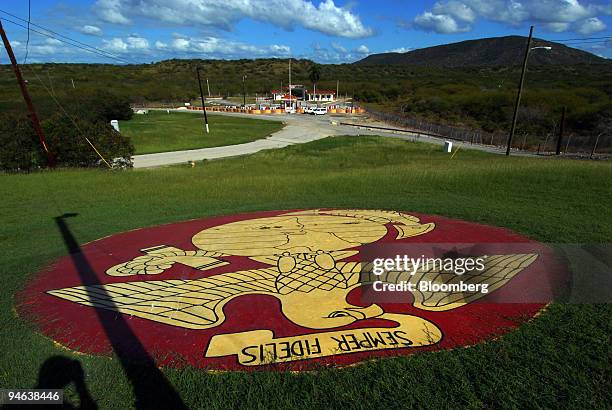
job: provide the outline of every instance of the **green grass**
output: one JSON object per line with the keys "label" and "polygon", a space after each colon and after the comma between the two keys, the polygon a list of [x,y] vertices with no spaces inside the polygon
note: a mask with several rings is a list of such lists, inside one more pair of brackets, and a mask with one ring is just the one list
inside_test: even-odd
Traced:
{"label": "green grass", "polygon": [[151,111],[146,115],[134,115],[133,119],[120,122],[121,132],[132,139],[137,154],[141,154],[194,149],[241,144],[266,137],[282,128],[282,122],[217,115],[208,115],[210,130],[209,134],[204,133],[204,122],[201,113],[180,113],[172,112],[168,114],[164,111]]}
{"label": "green grass", "polygon": [[[338,137],[250,156],[200,163],[194,168],[179,166],[159,169],[110,172],[95,170],[62,170],[24,175],[0,175],[1,272],[0,303],[0,387],[34,387],[40,363],[53,354],[69,355],[83,363],[88,387],[102,410],[131,408],[135,399],[118,360],[73,354],[58,347],[14,315],[14,295],[36,271],[67,252],[52,218],[67,212],[80,213],[68,223],[80,243],[130,229],[208,216],[258,210],[327,207],[383,208],[437,214],[505,227],[543,242],[608,242],[612,236],[612,163],[506,157],[462,150],[451,161],[438,147],[375,137]],[[303,374],[279,373],[208,373],[195,369],[164,369],[164,373],[190,408],[368,408],[425,407],[512,408],[523,407],[566,408],[610,408],[612,401],[610,334],[612,311],[611,305],[553,305],[536,319],[499,339],[468,348],[370,362],[350,368]]]}

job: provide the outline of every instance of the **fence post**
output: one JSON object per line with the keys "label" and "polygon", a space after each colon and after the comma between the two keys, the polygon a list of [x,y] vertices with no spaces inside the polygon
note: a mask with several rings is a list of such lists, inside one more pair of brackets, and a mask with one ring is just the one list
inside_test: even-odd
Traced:
{"label": "fence post", "polygon": [[591,153],[589,158],[592,159],[595,153],[598,143],[599,139],[602,134],[601,132],[600,134],[598,134],[594,145]]}
{"label": "fence post", "polygon": [[570,134],[568,138],[564,152],[565,155],[567,153],[570,142],[573,135],[574,134]]}

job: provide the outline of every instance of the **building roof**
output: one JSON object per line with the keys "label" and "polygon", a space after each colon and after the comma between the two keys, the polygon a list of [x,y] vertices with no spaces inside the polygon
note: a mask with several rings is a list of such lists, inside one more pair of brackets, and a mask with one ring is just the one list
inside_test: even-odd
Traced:
{"label": "building roof", "polygon": [[[304,89],[305,93],[313,95],[314,94],[318,95],[321,94],[336,94],[336,90],[321,90],[317,89],[316,92],[312,92],[307,89]],[[286,93],[289,91],[288,90],[285,86],[285,90],[271,90],[272,95],[273,94],[279,94]]]}

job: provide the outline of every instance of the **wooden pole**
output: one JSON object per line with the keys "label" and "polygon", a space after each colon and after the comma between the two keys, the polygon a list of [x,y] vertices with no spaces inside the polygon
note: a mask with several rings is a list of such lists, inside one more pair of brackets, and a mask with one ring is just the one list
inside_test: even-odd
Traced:
{"label": "wooden pole", "polygon": [[242,79],[243,85],[243,107],[246,108],[246,86],[245,88],[246,75],[243,75]]}
{"label": "wooden pole", "polygon": [[206,110],[205,103],[205,99],[203,93],[202,85],[201,80],[199,69],[199,67],[196,68],[198,81],[202,104],[203,112],[204,116],[205,126],[206,133],[209,133],[209,125],[208,123]]}
{"label": "wooden pole", "polygon": [[49,167],[55,167],[55,160],[47,145],[44,134],[40,125],[40,123],[30,96],[15,57],[9,41],[3,28],[1,21],[0,22],[0,36],[1,36],[9,57],[18,83],[24,100],[28,109],[30,119],[37,134],[41,145],[47,157]]}
{"label": "wooden pole", "polygon": [[512,123],[510,133],[508,137],[507,143],[506,156],[509,156],[513,137],[515,132],[516,124],[521,97],[523,87],[529,53],[530,51],[533,32],[534,27],[531,25],[525,52],[521,75],[518,90],[514,111]]}
{"label": "wooden pole", "polygon": [[562,110],[561,122],[560,124],[558,140],[557,139],[556,155],[560,155],[563,136],[564,132],[564,128],[566,112],[566,107],[564,106]]}

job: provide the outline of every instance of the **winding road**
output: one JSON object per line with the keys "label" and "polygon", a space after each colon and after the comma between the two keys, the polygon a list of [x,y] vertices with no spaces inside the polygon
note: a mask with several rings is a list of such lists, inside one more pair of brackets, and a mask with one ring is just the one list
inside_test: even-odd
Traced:
{"label": "winding road", "polygon": [[[284,128],[265,138],[242,144],[189,150],[137,155],[133,157],[134,168],[147,168],[184,163],[195,161],[217,159],[250,154],[264,150],[282,148],[290,145],[305,143],[329,137],[344,135],[376,135],[420,141],[443,145],[445,139],[427,136],[406,130],[401,130],[396,127],[383,123],[371,121],[362,116],[349,117],[329,115],[317,116],[297,114],[283,114],[281,115],[256,115],[257,119],[280,121],[285,123]],[[501,149],[494,147],[477,144],[470,144],[458,143],[462,145],[466,145],[470,148],[493,153],[504,153]],[[231,113],[214,113],[218,115],[240,116],[247,118],[253,118],[253,114]],[[369,126],[394,128],[396,131],[373,129],[368,129]],[[348,123],[353,125],[344,125]]]}

